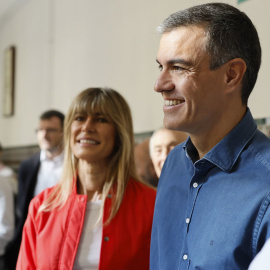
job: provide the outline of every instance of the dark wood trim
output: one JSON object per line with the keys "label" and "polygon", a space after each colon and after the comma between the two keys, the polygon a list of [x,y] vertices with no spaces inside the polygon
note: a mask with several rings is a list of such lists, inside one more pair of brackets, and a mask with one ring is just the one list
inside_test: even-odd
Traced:
{"label": "dark wood trim", "polygon": [[13,147],[8,147],[3,149],[2,154],[2,160],[6,165],[11,167],[12,168],[17,172],[18,169],[21,162],[40,150],[38,146],[39,145],[27,145],[29,146]]}

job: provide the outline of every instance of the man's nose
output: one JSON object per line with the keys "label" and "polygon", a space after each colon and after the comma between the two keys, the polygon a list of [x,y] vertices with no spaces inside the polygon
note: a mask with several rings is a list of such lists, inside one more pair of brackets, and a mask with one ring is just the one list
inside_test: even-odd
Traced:
{"label": "man's nose", "polygon": [[174,83],[170,75],[166,72],[162,71],[158,77],[156,81],[154,86],[154,90],[157,92],[169,91],[174,89]]}
{"label": "man's nose", "polygon": [[170,149],[166,148],[162,150],[161,154],[161,158],[164,162],[165,161],[170,151]]}
{"label": "man's nose", "polygon": [[167,156],[167,151],[165,150],[163,150],[160,157],[161,159],[161,160],[165,161],[165,160]]}

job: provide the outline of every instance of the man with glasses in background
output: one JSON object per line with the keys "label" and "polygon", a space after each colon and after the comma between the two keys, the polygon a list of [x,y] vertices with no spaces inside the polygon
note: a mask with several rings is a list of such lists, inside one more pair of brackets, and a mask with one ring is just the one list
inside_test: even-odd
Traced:
{"label": "man with glasses in background", "polygon": [[17,199],[16,216],[17,220],[16,225],[15,234],[13,239],[8,246],[6,252],[6,259],[9,269],[15,269],[18,253],[20,246],[23,226],[27,216],[29,203],[30,203],[31,199],[45,189],[54,185],[58,182],[62,171],[63,155],[63,134],[64,116],[61,112],[54,110],[50,110],[43,113],[40,117],[39,122],[39,126],[36,130],[38,144],[40,148],[40,152],[33,155],[28,159],[21,163],[18,174],[18,181],[19,187]]}

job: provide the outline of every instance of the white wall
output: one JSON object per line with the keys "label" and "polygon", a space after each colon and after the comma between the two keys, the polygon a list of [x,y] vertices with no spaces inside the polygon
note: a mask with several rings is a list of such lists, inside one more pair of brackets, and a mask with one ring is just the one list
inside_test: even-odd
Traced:
{"label": "white wall", "polygon": [[[38,117],[42,111],[47,109],[50,104],[57,106],[52,99],[50,90],[51,84],[51,76],[49,68],[49,64],[52,60],[50,55],[49,22],[50,13],[49,4],[51,2],[45,0],[39,1],[28,1],[12,14],[5,22],[1,22],[0,35],[0,91],[1,95],[0,108],[0,141],[5,147],[10,146],[18,146],[36,143],[36,137],[34,133]],[[7,118],[3,118],[2,113],[3,75],[3,50],[10,45],[16,45],[16,72],[15,95],[15,115]]]}
{"label": "white wall", "polygon": [[[83,89],[94,86],[106,86],[114,88],[123,94],[130,104],[133,115],[135,133],[153,130],[162,125],[162,97],[153,91],[153,85],[158,72],[157,65],[155,59],[159,41],[159,37],[155,32],[156,26],[171,13],[195,4],[205,3],[210,1],[188,0],[98,0],[26,0],[0,23],[0,63],[3,63],[3,50],[10,45],[15,45],[17,49],[16,72],[15,115],[8,118],[2,117],[3,83],[0,83],[0,141],[5,147],[12,146],[22,146],[36,143],[34,131],[37,124],[39,115],[45,110],[55,108],[66,112],[74,96]],[[235,6],[247,13],[257,27],[262,42],[263,54],[263,62],[258,82],[250,99],[250,106],[254,116],[258,118],[270,116],[269,96],[268,91],[270,83],[267,76],[269,71],[266,65],[270,59],[268,50],[270,43],[269,30],[267,29],[270,19],[267,12],[270,7],[270,3],[262,0],[249,0],[237,6],[237,0],[224,1]],[[0,82],[3,82],[3,65],[0,64]]]}

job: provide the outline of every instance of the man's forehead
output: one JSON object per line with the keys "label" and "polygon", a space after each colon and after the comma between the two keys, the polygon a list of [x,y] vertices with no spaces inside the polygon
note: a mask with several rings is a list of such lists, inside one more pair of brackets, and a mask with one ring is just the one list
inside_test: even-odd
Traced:
{"label": "man's forehead", "polygon": [[163,34],[160,43],[159,49],[157,55],[157,61],[162,67],[167,66],[182,65],[187,68],[194,68],[198,66],[205,58],[209,62],[209,55],[207,52],[207,37],[204,32],[203,28],[195,27],[197,28],[182,27],[184,28],[178,28],[171,32]]}
{"label": "man's forehead", "polygon": [[171,141],[175,139],[174,133],[173,135],[172,133],[162,130],[158,132],[158,133],[154,135],[153,140],[155,143],[155,145],[159,144],[160,145],[167,143],[169,141]]}
{"label": "man's forehead", "polygon": [[190,26],[188,27],[180,27],[173,30],[169,32],[164,33],[161,37],[159,47],[158,54],[160,51],[164,52],[164,50],[169,53],[173,53],[178,52],[179,48],[190,49],[195,48],[193,47],[197,46],[201,49],[204,48],[208,39],[203,28],[202,27],[194,26]]}

